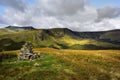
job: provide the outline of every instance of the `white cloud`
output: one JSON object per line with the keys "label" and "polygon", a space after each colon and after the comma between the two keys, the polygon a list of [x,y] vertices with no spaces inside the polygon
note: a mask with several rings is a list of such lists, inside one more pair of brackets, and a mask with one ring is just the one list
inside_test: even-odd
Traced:
{"label": "white cloud", "polygon": [[120,21],[120,20],[116,19],[103,19],[102,21],[95,23],[96,22],[85,24],[83,26],[83,30],[81,31],[87,31],[85,30],[90,31],[102,31],[115,29],[119,29],[120,27],[120,23],[119,25]]}
{"label": "white cloud", "polygon": [[[64,27],[69,28],[73,30],[82,31],[89,31],[104,30],[120,28],[119,24],[117,23],[120,23],[120,19],[115,19],[120,15],[119,10],[119,8],[113,8],[109,7],[108,10],[105,6],[105,8],[97,9],[93,7],[88,5],[87,0],[36,0],[36,2],[34,5],[30,5],[26,3],[22,0],[21,0],[22,2],[18,3],[19,0],[12,0],[16,2],[17,2],[18,6],[13,4],[10,2],[6,3],[8,4],[12,4],[11,6],[7,7],[3,15],[1,16],[0,17],[0,25],[4,25],[2,24],[9,25],[15,25],[22,26],[31,25],[37,28],[47,28]],[[22,4],[23,7],[25,4],[24,11],[23,11],[19,8],[20,6],[21,4],[19,3],[23,3]],[[112,11],[114,13],[109,13]],[[99,22],[95,22],[98,21],[99,19]],[[18,8],[16,8],[17,6]],[[8,0],[5,0],[6,1]]]}

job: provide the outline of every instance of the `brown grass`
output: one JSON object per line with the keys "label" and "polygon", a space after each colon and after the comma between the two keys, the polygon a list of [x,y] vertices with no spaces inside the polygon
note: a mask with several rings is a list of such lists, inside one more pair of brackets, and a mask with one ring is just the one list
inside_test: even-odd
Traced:
{"label": "brown grass", "polygon": [[[120,80],[120,50],[62,50],[47,48],[35,48],[34,51],[40,53],[41,53],[47,56],[48,55],[52,55],[56,57],[54,58],[49,58],[41,61],[38,63],[41,63],[41,67],[36,68],[30,67],[30,68],[29,72],[26,73],[27,77],[25,75],[25,78],[27,79],[21,78],[25,80],[31,78],[30,76],[34,77],[37,80]],[[20,51],[8,51],[10,52],[9,53],[14,52],[18,53]],[[7,53],[8,53],[8,52],[4,52]],[[37,76],[38,78],[35,77]],[[48,68],[45,68],[46,67]],[[32,73],[29,73],[30,72]]]}

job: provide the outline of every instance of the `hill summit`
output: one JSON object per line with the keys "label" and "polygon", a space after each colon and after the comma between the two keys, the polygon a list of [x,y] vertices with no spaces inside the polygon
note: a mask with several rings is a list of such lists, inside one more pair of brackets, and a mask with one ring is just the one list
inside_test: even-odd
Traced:
{"label": "hill summit", "polygon": [[31,26],[25,26],[21,27],[15,26],[7,26],[6,29],[9,29],[17,31],[18,30],[35,30],[35,28]]}

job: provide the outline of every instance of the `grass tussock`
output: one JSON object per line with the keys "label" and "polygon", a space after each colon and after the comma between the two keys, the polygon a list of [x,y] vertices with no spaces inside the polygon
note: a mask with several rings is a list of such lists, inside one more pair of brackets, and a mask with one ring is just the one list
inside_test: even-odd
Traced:
{"label": "grass tussock", "polygon": [[[3,58],[5,59],[1,62],[0,71],[0,80],[119,80],[120,78],[120,51],[118,50],[61,50],[46,48],[38,49],[37,48],[33,51],[40,52],[42,56],[40,59],[32,61],[23,61],[13,62],[9,62],[9,60],[14,59],[15,59],[15,56],[11,55],[13,57]],[[16,53],[19,51],[5,52],[4,54],[9,54]],[[39,64],[39,66],[34,66],[35,62]]]}

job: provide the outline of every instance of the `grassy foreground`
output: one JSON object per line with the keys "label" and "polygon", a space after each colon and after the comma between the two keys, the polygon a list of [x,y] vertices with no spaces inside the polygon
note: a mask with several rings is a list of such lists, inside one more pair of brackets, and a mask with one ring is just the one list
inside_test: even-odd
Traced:
{"label": "grassy foreground", "polygon": [[[1,52],[0,55],[1,62],[0,65],[0,80],[120,80],[120,50],[61,50],[46,48],[41,49],[37,48],[39,49],[34,49],[34,51],[39,52],[40,52],[42,56],[40,59],[33,61],[23,61],[17,62],[13,61],[16,60],[16,53],[20,52],[19,51],[15,51]],[[39,64],[39,66],[34,66],[35,62]]]}

